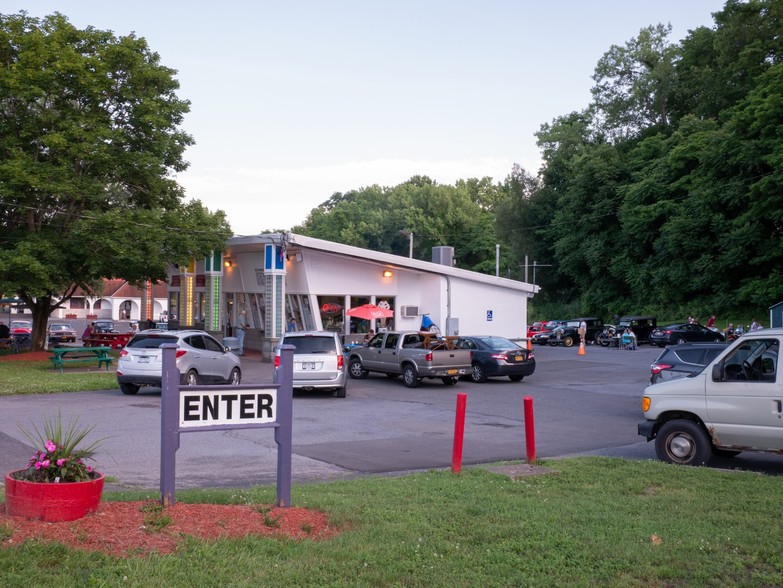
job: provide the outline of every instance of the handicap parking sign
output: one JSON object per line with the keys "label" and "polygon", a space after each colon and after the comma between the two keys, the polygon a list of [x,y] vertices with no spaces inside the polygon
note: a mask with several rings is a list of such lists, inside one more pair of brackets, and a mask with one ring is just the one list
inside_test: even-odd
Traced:
{"label": "handicap parking sign", "polygon": [[490,323],[493,319],[493,312],[492,310],[488,310],[487,312],[487,316],[486,320]]}

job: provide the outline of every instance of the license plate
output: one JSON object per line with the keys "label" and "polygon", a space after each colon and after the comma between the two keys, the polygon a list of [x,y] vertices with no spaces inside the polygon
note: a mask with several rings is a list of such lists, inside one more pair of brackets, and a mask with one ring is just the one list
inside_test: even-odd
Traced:
{"label": "license plate", "polygon": [[141,356],[138,358],[138,362],[141,363],[149,363],[150,361],[150,357],[146,356]]}
{"label": "license plate", "polygon": [[512,362],[519,362],[523,360],[523,356],[519,355],[511,355],[510,358]]}
{"label": "license plate", "polygon": [[316,366],[315,362],[303,362],[302,365],[302,369],[305,370],[313,370],[317,367]]}
{"label": "license plate", "polygon": [[447,375],[456,375],[458,372],[458,370],[456,369],[450,369],[446,371]]}

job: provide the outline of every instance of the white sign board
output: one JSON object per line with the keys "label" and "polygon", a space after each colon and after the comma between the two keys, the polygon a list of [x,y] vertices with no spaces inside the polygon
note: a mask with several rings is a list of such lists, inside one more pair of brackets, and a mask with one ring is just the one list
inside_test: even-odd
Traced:
{"label": "white sign board", "polygon": [[266,388],[233,390],[228,386],[225,391],[194,391],[190,392],[181,388],[179,418],[181,428],[193,428],[220,425],[240,424],[245,425],[271,423],[276,422],[277,388]]}

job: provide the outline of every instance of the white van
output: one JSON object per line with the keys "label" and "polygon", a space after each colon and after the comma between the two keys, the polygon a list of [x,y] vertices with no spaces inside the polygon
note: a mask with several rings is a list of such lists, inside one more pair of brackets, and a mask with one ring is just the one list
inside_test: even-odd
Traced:
{"label": "white van", "polygon": [[684,378],[659,383],[646,388],[643,397],[645,420],[638,425],[638,433],[649,441],[654,439],[657,457],[665,462],[689,465],[704,465],[713,455],[734,456],[743,451],[763,451],[783,453],[783,374],[779,374],[779,354],[783,340],[783,328],[750,331],[731,344],[702,370]]}

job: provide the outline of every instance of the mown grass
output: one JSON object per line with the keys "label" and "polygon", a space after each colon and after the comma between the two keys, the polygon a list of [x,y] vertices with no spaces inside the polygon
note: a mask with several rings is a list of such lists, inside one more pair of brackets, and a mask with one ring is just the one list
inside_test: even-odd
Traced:
{"label": "mown grass", "polygon": [[[0,580],[3,585],[112,586],[561,586],[783,586],[783,527],[775,522],[783,494],[783,478],[608,458],[582,458],[544,463],[556,473],[515,480],[477,468],[467,468],[458,476],[446,471],[419,473],[397,478],[384,477],[296,486],[293,493],[293,505],[323,510],[343,532],[330,540],[233,539],[207,543],[189,538],[174,555],[121,559],[32,542],[0,550]],[[268,504],[274,501],[274,486],[239,490],[207,490],[178,492],[178,501]],[[114,494],[109,500],[149,498],[139,494]]]}
{"label": "mown grass", "polygon": [[66,367],[63,374],[53,368],[50,361],[37,361],[15,360],[13,361],[0,361],[0,396],[31,394],[48,394],[52,393],[115,389],[118,387],[115,372],[104,368],[90,367],[91,371],[84,371],[84,364],[76,364],[82,367]]}

